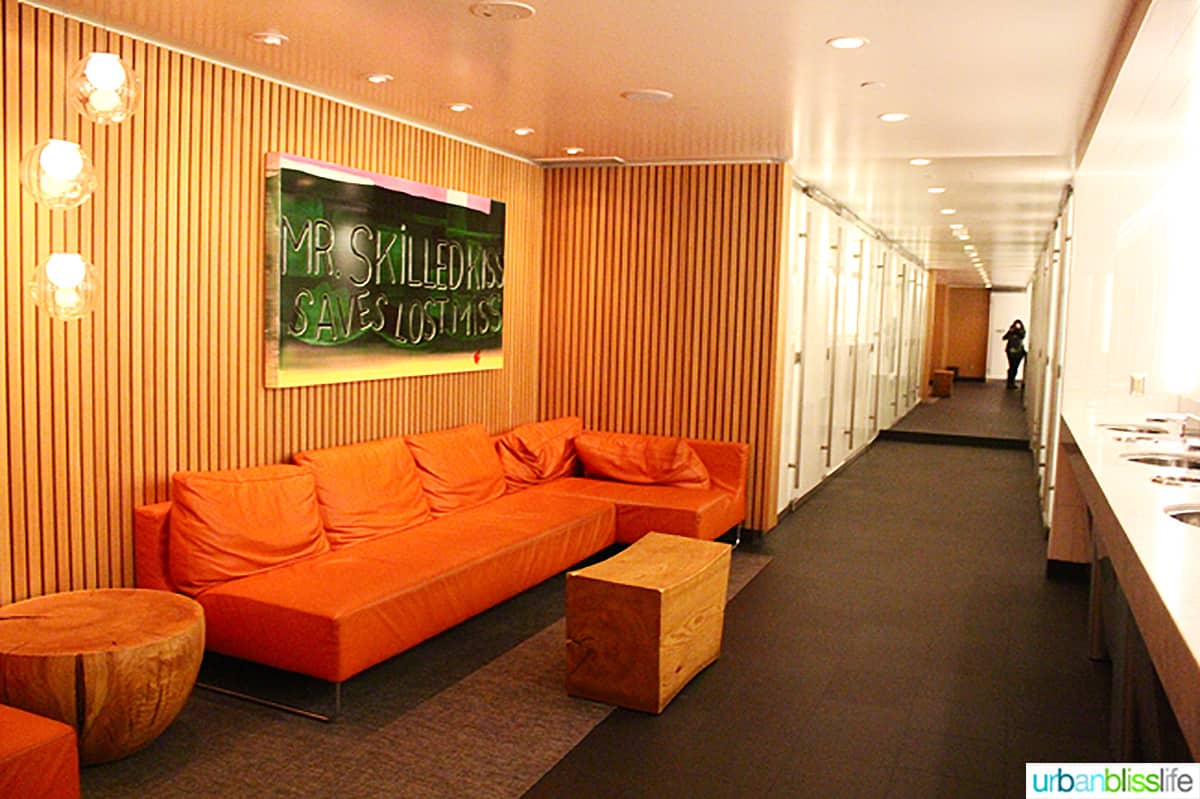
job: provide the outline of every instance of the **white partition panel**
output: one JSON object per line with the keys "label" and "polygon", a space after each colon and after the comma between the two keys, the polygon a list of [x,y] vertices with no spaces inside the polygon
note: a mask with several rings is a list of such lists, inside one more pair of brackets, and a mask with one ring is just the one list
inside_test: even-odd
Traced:
{"label": "white partition panel", "polygon": [[813,204],[813,223],[809,228],[809,250],[806,275],[807,307],[804,324],[806,358],[803,367],[803,406],[800,457],[801,493],[806,493],[822,481],[827,467],[828,453],[831,369],[829,340],[833,314],[831,299],[836,293],[836,277],[831,267],[833,262],[831,244],[836,244],[836,217],[825,208]]}
{"label": "white partition panel", "polygon": [[784,384],[781,422],[780,475],[778,502],[780,512],[802,495],[802,455],[804,396],[805,324],[807,316],[806,290],[807,266],[810,250],[808,233],[812,224],[813,209],[800,188],[793,188],[789,226],[788,270],[784,288],[786,293],[784,319],[785,357]]}
{"label": "white partition panel", "polygon": [[854,370],[856,365],[859,288],[861,281],[861,233],[846,225],[839,225],[840,237],[836,261],[837,284],[835,318],[832,341],[833,370],[831,428],[829,468],[834,469],[841,465],[850,453],[854,399]]}
{"label": "white partition panel", "polygon": [[788,235],[788,270],[782,284],[783,304],[780,357],[784,360],[783,411],[780,426],[779,507],[781,511],[804,496],[918,402],[924,348],[926,271],[885,242],[808,195],[801,183],[793,189]]}

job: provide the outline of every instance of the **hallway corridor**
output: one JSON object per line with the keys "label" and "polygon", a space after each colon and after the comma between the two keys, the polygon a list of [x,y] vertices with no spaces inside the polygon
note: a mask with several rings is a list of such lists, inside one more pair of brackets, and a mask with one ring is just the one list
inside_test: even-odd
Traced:
{"label": "hallway corridor", "polygon": [[954,383],[952,396],[925,399],[903,418],[881,434],[885,439],[914,441],[929,440],[931,436],[942,439],[942,444],[948,436],[960,442],[986,446],[1008,446],[1015,449],[1027,449],[1029,437],[1022,401],[1025,389],[1007,390],[1001,380],[983,381],[958,381]]}
{"label": "hallway corridor", "polygon": [[692,683],[659,718],[618,709],[528,793],[527,797],[890,797],[898,799],[1021,797],[1025,762],[1106,760],[1109,668],[1086,659],[1086,582],[1047,580],[1031,455],[1026,451],[879,441],[816,492],[758,546],[776,558],[729,606],[723,657]]}

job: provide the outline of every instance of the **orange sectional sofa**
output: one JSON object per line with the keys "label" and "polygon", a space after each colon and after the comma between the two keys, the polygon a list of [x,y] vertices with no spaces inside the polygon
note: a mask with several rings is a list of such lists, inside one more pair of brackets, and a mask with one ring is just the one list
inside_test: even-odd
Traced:
{"label": "orange sectional sofa", "polygon": [[651,529],[712,540],[743,521],[749,449],[743,444],[583,431],[579,418],[569,417],[521,426],[494,438],[480,425],[296,453],[294,463],[225,471],[175,473],[171,500],[135,509],[135,574],[137,586],[182,592],[194,597],[206,611],[207,649],[338,683],[535,585],[616,542],[632,542]]}
{"label": "orange sectional sofa", "polygon": [[19,797],[23,799],[77,799],[80,795],[79,765],[75,730],[69,725],[5,705],[0,705],[0,797]]}

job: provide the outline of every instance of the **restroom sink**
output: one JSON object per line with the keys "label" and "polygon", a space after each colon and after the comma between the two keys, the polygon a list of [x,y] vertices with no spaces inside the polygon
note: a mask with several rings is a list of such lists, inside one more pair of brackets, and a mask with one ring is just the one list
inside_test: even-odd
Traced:
{"label": "restroom sink", "polygon": [[1165,507],[1163,511],[1173,518],[1177,520],[1191,525],[1200,527],[1200,505],[1178,505]]}
{"label": "restroom sink", "polygon": [[1179,487],[1195,487],[1200,486],[1200,477],[1185,475],[1158,475],[1152,478],[1152,482],[1161,485]]}
{"label": "restroom sink", "polygon": [[1163,467],[1193,469],[1200,469],[1200,455],[1163,453],[1124,453],[1119,457],[1133,462]]}
{"label": "restroom sink", "polygon": [[1129,423],[1114,423],[1112,424],[1102,424],[1098,426],[1103,429],[1118,432],[1159,435],[1164,435],[1170,432],[1168,429],[1159,426]]}

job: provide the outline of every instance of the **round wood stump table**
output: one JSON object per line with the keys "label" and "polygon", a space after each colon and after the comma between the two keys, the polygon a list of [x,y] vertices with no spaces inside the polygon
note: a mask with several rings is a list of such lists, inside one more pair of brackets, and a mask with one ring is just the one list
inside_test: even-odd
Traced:
{"label": "round wood stump table", "polygon": [[178,715],[194,686],[204,649],[204,618],[201,606],[188,597],[163,591],[139,589],[100,589],[53,594],[29,599],[0,608],[0,702],[73,725],[77,732],[81,763],[101,763],[127,756],[152,742]]}

